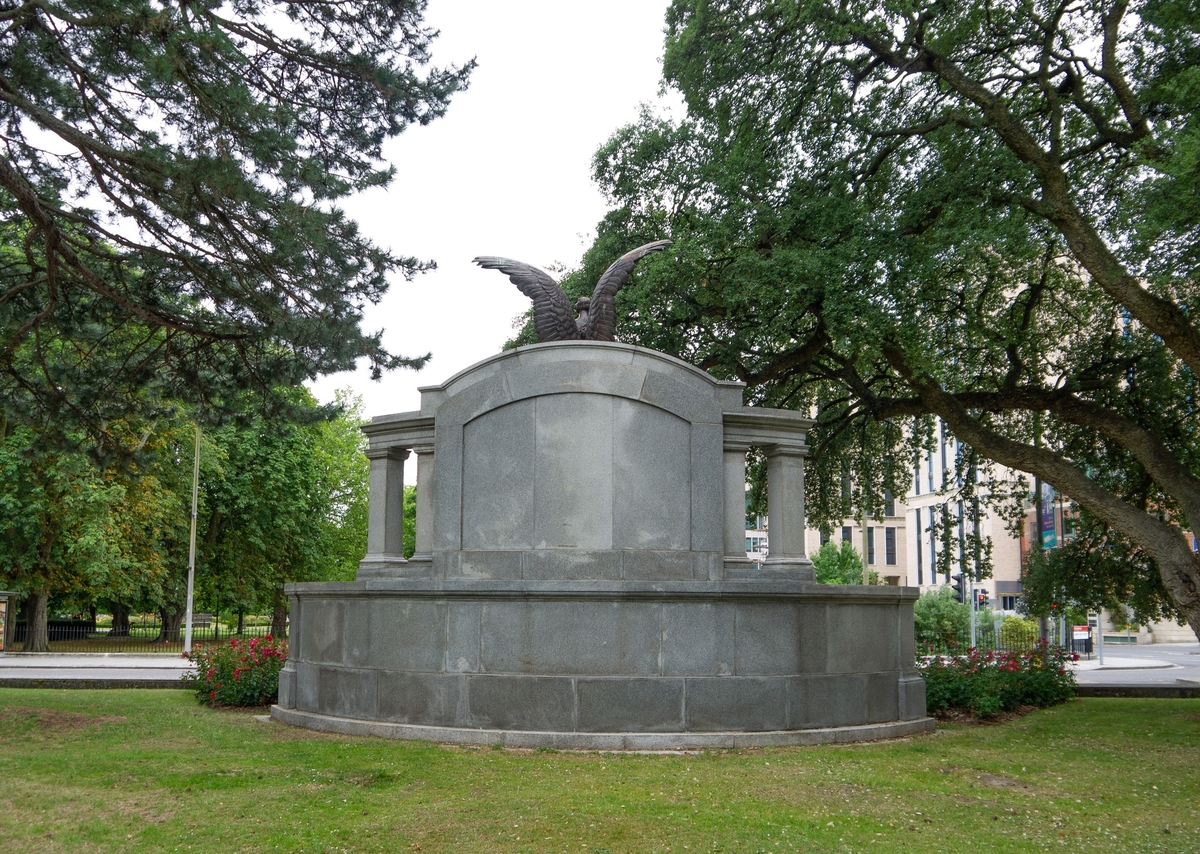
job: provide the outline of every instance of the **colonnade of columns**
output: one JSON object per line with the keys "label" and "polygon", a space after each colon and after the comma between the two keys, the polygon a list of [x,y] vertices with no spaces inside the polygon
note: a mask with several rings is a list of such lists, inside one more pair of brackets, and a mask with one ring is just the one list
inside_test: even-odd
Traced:
{"label": "colonnade of columns", "polygon": [[[762,570],[771,575],[813,579],[811,564],[805,554],[804,470],[807,453],[805,434],[812,422],[791,411],[746,408],[725,415],[723,450],[724,560],[727,569],[739,574],[753,571],[745,549],[745,507],[746,455],[752,447],[761,447],[767,458],[769,538],[769,555]],[[420,417],[418,413],[404,413],[381,423],[377,420],[363,428],[372,442],[366,453],[371,463],[367,554],[360,563],[359,578],[403,576],[425,571],[432,561],[434,452],[433,419]],[[407,561],[403,555],[403,507],[404,463],[412,452],[416,455],[418,489],[414,554]]]}

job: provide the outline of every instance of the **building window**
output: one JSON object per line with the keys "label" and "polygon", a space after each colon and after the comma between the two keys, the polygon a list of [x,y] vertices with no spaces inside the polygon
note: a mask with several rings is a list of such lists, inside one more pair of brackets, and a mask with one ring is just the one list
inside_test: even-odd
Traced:
{"label": "building window", "polygon": [[939,421],[940,449],[940,457],[942,472],[942,487],[946,487],[947,457],[947,449],[945,423]]}
{"label": "building window", "polygon": [[866,527],[867,541],[867,563],[871,565],[875,564],[875,548],[874,527]]}
{"label": "building window", "polygon": [[852,530],[851,526],[842,526],[841,531],[841,538],[842,542],[852,542]]}
{"label": "building window", "polygon": [[921,512],[919,507],[914,510],[915,519],[916,547],[916,566],[917,582],[918,586],[923,585],[923,534],[921,524]]}
{"label": "building window", "polygon": [[884,513],[885,517],[895,517],[895,501],[890,490],[885,490],[884,505]]}
{"label": "building window", "polygon": [[830,541],[830,535],[828,531],[822,529],[820,532],[820,545],[823,546]]}
{"label": "building window", "polygon": [[[937,560],[936,545],[937,533],[934,524],[934,509],[930,506],[929,510],[930,520],[929,518],[930,527],[930,560],[931,580],[936,584],[937,566]],[[946,576],[946,583],[949,583],[949,573],[947,569]]]}
{"label": "building window", "polygon": [[1013,595],[1001,595],[1001,606],[1002,610],[1011,611],[1016,609],[1016,604],[1017,596]]}
{"label": "building window", "polygon": [[934,477],[934,455],[932,451],[928,452],[927,463],[928,491],[933,492],[935,488]]}
{"label": "building window", "polygon": [[897,564],[896,543],[896,527],[887,527],[885,530],[885,563],[893,566]]}

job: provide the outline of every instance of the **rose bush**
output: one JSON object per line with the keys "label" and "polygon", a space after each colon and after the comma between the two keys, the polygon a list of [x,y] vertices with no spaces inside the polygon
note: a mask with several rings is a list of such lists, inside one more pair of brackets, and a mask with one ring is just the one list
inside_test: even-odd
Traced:
{"label": "rose bush", "polygon": [[973,648],[964,655],[929,655],[919,661],[918,666],[926,683],[927,710],[934,715],[953,708],[967,710],[978,717],[984,718],[1025,705],[1042,707],[1066,701],[1074,696],[1075,677],[1068,664],[1079,657],[1060,648],[1040,644],[1028,651],[980,651]]}
{"label": "rose bush", "polygon": [[241,706],[258,706],[276,702],[278,695],[279,674],[286,660],[288,652],[287,642],[268,635],[247,640],[232,639],[225,645],[198,646],[183,656],[196,665],[195,671],[184,676],[184,681],[194,687],[201,703],[212,705]]}

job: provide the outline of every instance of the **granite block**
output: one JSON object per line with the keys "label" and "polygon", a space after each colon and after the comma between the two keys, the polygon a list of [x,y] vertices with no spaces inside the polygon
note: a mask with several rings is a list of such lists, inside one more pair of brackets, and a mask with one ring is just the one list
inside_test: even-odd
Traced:
{"label": "granite block", "polygon": [[526,549],[532,546],[534,532],[535,402],[528,400],[507,405],[484,414],[466,425],[463,436],[462,501],[462,548],[475,550]]}
{"label": "granite block", "polygon": [[866,674],[866,705],[867,723],[880,723],[899,719],[899,695],[897,674],[892,672]]}
{"label": "granite block", "polygon": [[433,517],[435,521],[433,535],[433,545],[435,561],[439,550],[455,550],[461,548],[462,506],[463,426],[459,425],[442,424],[435,425],[435,443],[433,497]]}
{"label": "granite block", "polygon": [[841,674],[837,675],[815,675],[789,681],[789,710],[791,717],[789,723],[792,728],[806,728],[861,725],[867,723],[867,678],[865,674]]}
{"label": "granite block", "polygon": [[500,407],[512,402],[505,375],[506,365],[496,365],[491,376],[469,384],[461,382],[453,383],[448,395],[436,410],[435,417],[439,426],[452,424],[465,425],[481,414]]}
{"label": "granite block", "polygon": [[433,599],[405,599],[391,596],[377,598],[370,602],[369,609],[372,639],[367,658],[368,666],[381,669],[402,669],[412,671],[441,671],[444,662],[446,647],[446,604]]}
{"label": "granite block", "polygon": [[613,455],[613,547],[620,549],[689,549],[691,540],[691,495],[690,432],[688,423],[671,414],[636,401],[614,399],[612,404],[613,440],[617,452]]}
{"label": "granite block", "polygon": [[[691,443],[689,463],[692,474],[691,493],[690,497],[692,525],[691,536],[691,548],[696,551],[724,552],[724,508],[725,494],[724,471],[723,430],[721,423],[711,424],[692,424],[691,429]],[[744,507],[738,507],[739,516],[744,515]]]}
{"label": "granite block", "polygon": [[791,675],[801,673],[803,667],[800,642],[802,622],[800,606],[792,603],[778,603],[764,602],[740,603],[736,606],[735,653],[735,673],[739,676],[770,675]]}
{"label": "granite block", "polygon": [[898,660],[897,649],[898,641],[897,610],[892,603],[860,605],[845,603],[829,607],[827,611],[828,657],[828,671],[832,673],[874,672],[894,669]]}
{"label": "granite block", "polygon": [[656,673],[658,668],[660,606],[655,603],[543,600],[532,603],[522,601],[489,603],[483,606],[481,642],[483,670],[488,673],[612,676]]}
{"label": "granite block", "polygon": [[523,552],[515,550],[497,551],[474,550],[472,551],[462,550],[459,565],[458,574],[466,578],[493,579],[520,579],[522,574]]}
{"label": "granite block", "polygon": [[447,629],[445,671],[457,673],[468,672],[479,672],[481,668],[480,660],[482,604],[475,601],[454,601],[447,604]]}
{"label": "granite block", "polygon": [[381,672],[378,677],[379,719],[387,721],[437,726],[464,725],[466,718],[466,677],[460,675],[392,672]]}
{"label": "granite block", "polygon": [[372,720],[378,719],[377,684],[378,671],[325,666],[320,668],[318,679],[318,711],[324,714],[357,719]]}
{"label": "granite block", "polygon": [[523,578],[534,580],[561,580],[566,581],[589,580],[617,580],[621,578],[621,552],[609,550],[538,549],[524,552],[521,573]]}
{"label": "granite block", "polygon": [[787,722],[787,680],[778,678],[708,677],[690,677],[685,680],[687,731],[764,731],[785,729]]}
{"label": "granite block", "polygon": [[314,599],[305,604],[305,624],[301,637],[300,660],[318,663],[343,663],[343,629],[344,621],[342,600],[334,599]]}
{"label": "granite block", "polygon": [[667,603],[662,606],[662,674],[666,676],[725,676],[733,673],[735,624],[734,607],[728,603]]}
{"label": "granite block", "polygon": [[692,553],[688,551],[651,551],[631,549],[623,552],[622,557],[624,579],[632,581],[656,581],[660,580],[687,581],[693,580],[693,568]]}
{"label": "granite block", "polygon": [[566,678],[496,675],[471,675],[465,677],[467,688],[466,726],[493,729],[532,730],[560,730],[571,731],[575,729],[574,713],[575,701],[572,679]]}
{"label": "granite block", "polygon": [[318,711],[318,685],[320,674],[320,667],[315,664],[298,662],[294,664],[295,674],[295,690],[293,695],[294,707],[301,710]]}
{"label": "granite block", "polygon": [[912,672],[902,674],[898,682],[898,706],[897,719],[902,720],[913,720],[925,717],[927,713],[926,683],[919,673]]}
{"label": "granite block", "polygon": [[580,394],[562,394],[536,399],[537,458],[536,469],[534,547],[538,549],[557,548],[612,549],[613,483],[612,397]]}
{"label": "granite block", "polygon": [[681,679],[610,678],[606,679],[578,679],[576,685],[578,707],[577,730],[587,732],[667,732],[684,730],[683,702],[685,682]]}
{"label": "granite block", "polygon": [[699,388],[704,382],[692,383],[681,379],[683,372],[674,372],[670,375],[651,367],[647,373],[640,396],[642,401],[673,414],[691,423],[722,423],[722,412],[713,395],[711,384],[708,389]]}

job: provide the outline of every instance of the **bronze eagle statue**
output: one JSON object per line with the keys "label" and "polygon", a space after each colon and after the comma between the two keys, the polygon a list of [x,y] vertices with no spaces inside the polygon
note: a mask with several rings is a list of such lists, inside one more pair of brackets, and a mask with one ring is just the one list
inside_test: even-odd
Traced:
{"label": "bronze eagle statue", "polygon": [[592,297],[580,297],[572,308],[568,298],[558,283],[545,272],[528,264],[501,257],[483,256],[474,258],[473,262],[486,269],[496,269],[508,275],[519,290],[533,300],[535,329],[540,343],[564,340],[583,340],[615,341],[615,294],[626,281],[638,260],[671,244],[671,240],[659,240],[639,247],[624,254],[608,267],[595,286]]}

